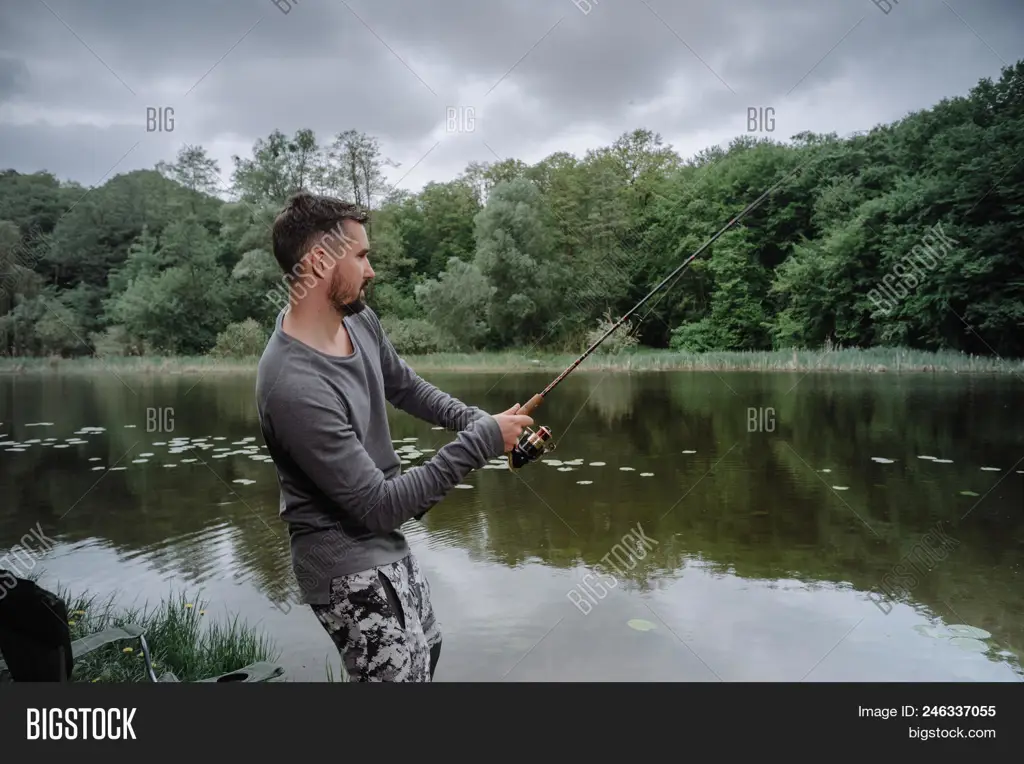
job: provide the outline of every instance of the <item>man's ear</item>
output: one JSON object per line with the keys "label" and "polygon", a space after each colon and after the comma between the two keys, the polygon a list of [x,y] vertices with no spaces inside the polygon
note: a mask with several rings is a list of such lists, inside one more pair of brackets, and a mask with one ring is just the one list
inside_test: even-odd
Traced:
{"label": "man's ear", "polygon": [[322,261],[326,257],[326,253],[321,246],[315,246],[310,250],[309,257],[309,273],[314,277],[322,280],[325,276],[326,269]]}

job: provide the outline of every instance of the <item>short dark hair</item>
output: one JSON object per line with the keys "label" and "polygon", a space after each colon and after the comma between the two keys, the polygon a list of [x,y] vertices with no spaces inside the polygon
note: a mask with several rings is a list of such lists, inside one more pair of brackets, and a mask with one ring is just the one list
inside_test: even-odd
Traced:
{"label": "short dark hair", "polygon": [[307,192],[298,192],[291,196],[284,207],[275,219],[272,231],[274,257],[285,273],[292,272],[312,245],[314,237],[339,230],[344,220],[350,220],[363,224],[369,220],[369,213],[357,205],[333,197],[317,195]]}

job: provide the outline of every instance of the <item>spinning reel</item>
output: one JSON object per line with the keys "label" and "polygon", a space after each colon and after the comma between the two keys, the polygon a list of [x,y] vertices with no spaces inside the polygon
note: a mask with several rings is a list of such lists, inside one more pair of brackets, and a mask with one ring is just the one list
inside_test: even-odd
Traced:
{"label": "spinning reel", "polygon": [[[526,427],[517,444],[507,456],[509,469],[516,470],[539,459],[543,454],[555,450],[555,445],[551,442],[552,432],[548,426],[539,426],[536,431]],[[529,416],[543,401],[544,392],[533,396],[525,405],[520,407],[517,413]],[[553,386],[552,384],[545,393]]]}
{"label": "spinning reel", "polygon": [[535,432],[527,428],[514,448],[508,455],[509,470],[516,470],[536,460],[545,453],[555,449],[555,445],[550,442],[552,435],[550,428],[541,425]]}

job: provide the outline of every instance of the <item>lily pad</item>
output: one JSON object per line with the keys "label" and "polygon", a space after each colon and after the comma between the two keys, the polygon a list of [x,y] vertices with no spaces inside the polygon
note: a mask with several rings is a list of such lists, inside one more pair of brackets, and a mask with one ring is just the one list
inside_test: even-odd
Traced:
{"label": "lily pad", "polygon": [[473,488],[473,486],[468,484],[458,484],[454,487],[460,489],[469,489]]}
{"label": "lily pad", "polygon": [[818,470],[823,473],[830,473],[831,471],[831,469],[826,468],[824,469]]}
{"label": "lily pad", "polygon": [[953,460],[949,459],[933,459],[934,463],[945,463],[943,464],[953,463]]}
{"label": "lily pad", "polygon": [[1002,468],[992,467],[981,467],[980,469],[983,471],[1000,471],[1001,469]]}
{"label": "lily pad", "polygon": [[975,492],[967,490],[962,490],[964,491],[960,491],[960,494],[966,496],[975,497],[979,496],[979,494]]}
{"label": "lily pad", "polygon": [[848,487],[844,486],[832,486],[833,490],[841,491],[845,491],[848,490]]}
{"label": "lily pad", "polygon": [[697,452],[694,450],[685,450],[681,452],[684,454],[693,454]]}
{"label": "lily pad", "polygon": [[955,624],[946,627],[947,632],[955,637],[959,637],[979,639],[987,639],[991,637],[991,633],[985,630],[967,625],[961,624]]}
{"label": "lily pad", "polygon": [[936,457],[928,455],[919,455],[917,458],[925,460],[934,460],[937,458]]}
{"label": "lily pad", "polygon": [[604,462],[596,461],[598,462],[592,462],[588,465],[595,467],[600,466],[604,466],[607,464]]}
{"label": "lily pad", "polygon": [[649,631],[654,629],[657,627],[652,622],[642,619],[632,619],[627,622],[628,627],[638,631]]}
{"label": "lily pad", "polygon": [[989,646],[980,640],[967,637],[954,637],[948,641],[956,646],[968,651],[982,653],[988,651]]}
{"label": "lily pad", "polygon": [[888,464],[894,462],[894,460],[882,457],[871,457],[872,461],[879,463],[884,463]]}
{"label": "lily pad", "polygon": [[585,480],[584,480],[577,481],[577,484],[584,485],[588,485],[592,484],[593,481]]}
{"label": "lily pad", "polygon": [[627,466],[619,467],[620,471],[635,471],[635,468]]}
{"label": "lily pad", "polygon": [[654,475],[654,473],[649,472],[640,473],[641,478],[642,477],[650,477]]}

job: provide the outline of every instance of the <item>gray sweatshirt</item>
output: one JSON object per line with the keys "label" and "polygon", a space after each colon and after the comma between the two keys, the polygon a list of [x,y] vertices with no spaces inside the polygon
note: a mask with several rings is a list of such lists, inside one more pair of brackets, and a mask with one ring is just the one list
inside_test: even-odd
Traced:
{"label": "gray sweatshirt", "polygon": [[[422,516],[470,473],[506,451],[497,421],[486,412],[466,405],[423,380],[399,357],[372,309],[343,319],[355,349],[350,357],[328,356],[285,334],[281,327],[286,308],[276,318],[276,327],[257,366],[256,397],[261,431],[277,471],[280,490],[280,513],[289,530],[293,569],[305,604],[328,604],[331,579],[397,561],[410,552],[400,528],[409,519]],[[403,474],[388,426],[386,402],[420,419],[456,432],[456,437],[425,462]]]}

